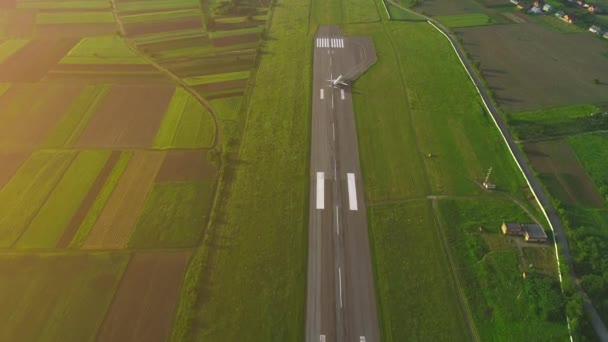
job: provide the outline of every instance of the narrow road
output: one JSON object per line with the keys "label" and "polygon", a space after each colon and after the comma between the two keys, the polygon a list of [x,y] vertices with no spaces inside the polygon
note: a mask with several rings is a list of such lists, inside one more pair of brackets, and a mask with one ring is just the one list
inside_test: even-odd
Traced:
{"label": "narrow road", "polygon": [[[426,19],[429,23],[445,35],[450,42],[475,86],[486,108],[491,115],[518,166],[526,179],[528,184],[536,198],[552,228],[556,247],[559,245],[572,277],[577,280],[567,239],[563,225],[551,202],[545,194],[540,182],[535,175],[530,165],[528,164],[524,154],[519,148],[509,131],[507,126],[498,111],[483,84],[466,57],[465,53],[460,46],[455,36],[445,27],[433,19],[404,7],[390,0],[385,0],[390,4],[404,10],[422,17]],[[608,341],[608,331],[604,323],[589,298],[580,285],[578,281],[574,281],[575,285],[578,291],[582,294],[584,301],[584,308],[591,318],[591,322],[600,340],[604,341]]]}

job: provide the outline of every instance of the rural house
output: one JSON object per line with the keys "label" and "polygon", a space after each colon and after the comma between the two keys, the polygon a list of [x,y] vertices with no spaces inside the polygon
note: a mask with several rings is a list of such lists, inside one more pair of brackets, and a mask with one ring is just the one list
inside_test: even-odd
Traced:
{"label": "rural house", "polygon": [[524,235],[524,240],[528,242],[546,242],[547,240],[547,236],[544,230],[540,225],[536,224],[525,224],[523,225]]}
{"label": "rural house", "polygon": [[501,225],[501,230],[504,235],[523,235],[524,233],[521,224],[513,222],[503,222],[502,227]]}
{"label": "rural house", "polygon": [[602,30],[599,26],[595,25],[592,25],[589,29],[589,31],[595,34],[601,35],[602,31]]}
{"label": "rural house", "polygon": [[541,8],[543,6],[543,2],[540,0],[535,0],[533,3],[533,7],[537,8]]}
{"label": "rural house", "polygon": [[545,4],[543,7],[543,11],[546,12],[551,12],[553,9],[551,5],[549,4]]}
{"label": "rural house", "polygon": [[603,34],[603,38],[604,38],[608,39],[608,32],[606,32]]}
{"label": "rural house", "polygon": [[567,22],[568,23],[572,24],[575,20],[575,18],[574,16],[570,14],[565,14],[567,15],[564,15],[561,19]]}
{"label": "rural house", "polygon": [[578,5],[583,6],[584,6],[586,2],[584,1],[586,0],[578,0],[576,1]]}
{"label": "rural house", "polygon": [[517,0],[510,0],[510,4],[511,3],[515,5],[518,5],[519,3],[519,1]]}
{"label": "rural house", "polygon": [[601,13],[601,9],[595,4],[590,4],[588,8],[588,11],[591,13]]}

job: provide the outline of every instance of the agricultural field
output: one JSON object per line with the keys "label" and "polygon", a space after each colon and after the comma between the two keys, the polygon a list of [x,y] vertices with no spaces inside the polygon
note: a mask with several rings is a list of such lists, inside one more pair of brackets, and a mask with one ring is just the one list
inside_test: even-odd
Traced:
{"label": "agricultural field", "polygon": [[[526,263],[539,263],[538,285],[558,289],[553,249],[548,244],[549,253],[525,253],[514,244],[489,242],[489,252],[496,248],[496,258],[487,257],[488,264],[473,262],[480,271],[472,274],[466,272],[471,262],[465,253],[473,253],[479,248],[480,242],[463,240],[455,227],[467,232],[487,224],[493,227],[492,236],[503,239],[497,230],[502,220],[516,219],[536,221],[525,212],[540,215],[526,197],[529,193],[492,122],[480,105],[478,96],[446,39],[426,23],[399,22],[346,26],[348,34],[371,34],[379,57],[378,63],[354,84],[354,101],[370,226],[370,233],[383,339],[397,341],[413,339],[492,339],[498,337],[487,322],[501,321],[500,339],[516,340],[530,333],[530,325],[518,325],[516,330],[510,332],[507,327],[520,321],[521,314],[531,318],[528,323],[544,332],[547,327],[554,327],[553,336],[559,338],[568,336],[563,306],[557,306],[544,317],[544,307],[538,308],[523,302],[515,308],[503,308],[494,301],[497,294],[491,292],[494,276],[510,279],[521,279],[520,267],[525,267]],[[449,203],[457,200],[468,202],[482,214],[478,222],[470,223],[459,217],[447,217],[467,208],[453,210]],[[479,184],[490,166],[494,166],[492,176],[500,190],[492,194],[482,190]],[[508,298],[515,298],[524,287],[521,280],[518,286],[508,290]],[[380,86],[388,79],[394,79],[395,69],[400,75],[390,88]],[[441,297],[441,312],[427,302]],[[535,285],[525,287],[528,295],[535,296],[539,289]],[[480,291],[469,291],[471,281],[479,284]],[[561,301],[560,292],[552,298]],[[409,281],[415,274],[416,282]],[[428,250],[437,251],[429,256]],[[442,94],[439,102],[436,94]]]}
{"label": "agricultural field", "polygon": [[473,13],[471,14],[453,15],[443,16],[439,16],[433,17],[437,20],[446,26],[451,29],[456,28],[464,27],[481,26],[492,24],[492,19],[487,15],[483,13]]}
{"label": "agricultural field", "polygon": [[483,6],[474,0],[423,0],[418,2],[418,4],[412,8],[418,12],[431,16],[445,16],[478,13],[483,12]]}
{"label": "agricultural field", "polygon": [[[464,48],[476,63],[501,109],[506,112],[516,112],[586,103],[606,102],[606,86],[601,79],[603,75],[608,75],[608,65],[605,61],[608,45],[587,32],[578,34],[564,34],[538,24],[529,23],[513,25],[494,25],[470,28],[462,28],[456,30]],[[563,46],[576,46],[576,49],[564,49]],[[499,40],[503,44],[493,44]],[[543,61],[540,66],[537,61]],[[596,84],[596,78],[601,84]]]}

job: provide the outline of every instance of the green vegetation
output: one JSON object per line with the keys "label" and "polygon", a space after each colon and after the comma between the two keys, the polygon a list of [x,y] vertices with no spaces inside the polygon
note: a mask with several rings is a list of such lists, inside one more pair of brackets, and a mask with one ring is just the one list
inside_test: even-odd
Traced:
{"label": "green vegetation", "polygon": [[[275,8],[269,35],[276,38],[268,41],[256,77],[256,86],[251,94],[247,125],[239,155],[225,157],[225,165],[221,177],[231,185],[231,195],[219,203],[217,210],[218,219],[213,221],[202,248],[196,253],[187,273],[175,321],[172,340],[179,341],[199,339],[237,341],[295,341],[304,339],[306,272],[308,173],[307,167],[309,142],[312,45],[313,35],[308,33],[307,22],[309,10],[308,3],[295,0],[283,0]],[[281,83],[285,78],[300,80],[293,82]]]}
{"label": "green vegetation", "polygon": [[107,179],[88,212],[71,242],[69,247],[74,248],[80,247],[88,235],[118,182],[126,168],[134,152],[127,151],[122,153],[119,159],[109,175]]}
{"label": "green vegetation", "polygon": [[16,243],[16,248],[52,248],[56,245],[70,221],[88,192],[111,153],[110,151],[84,151],[79,153],[56,186],[27,229]]}
{"label": "green vegetation", "polygon": [[3,63],[6,59],[29,43],[29,40],[23,39],[10,39],[0,43],[0,63]]}
{"label": "green vegetation", "polygon": [[30,221],[47,199],[48,195],[54,188],[73,158],[74,152],[52,152],[43,151],[35,152],[31,156],[11,179],[0,191],[0,247],[9,247],[17,240]]}
{"label": "green vegetation", "polygon": [[237,145],[240,135],[241,137],[243,126],[243,118],[239,117],[241,105],[244,98],[236,96],[238,97],[229,97],[212,100],[211,103],[218,114],[220,127],[222,134],[222,144],[228,151],[232,151]]}
{"label": "green vegetation", "polygon": [[88,37],[82,39],[61,61],[62,64],[149,64],[146,60],[131,50],[125,41],[118,35],[110,36]]}
{"label": "green vegetation", "polygon": [[408,11],[406,11],[385,1],[385,5],[389,13],[390,19],[393,20],[426,20],[421,16],[416,14]]}
{"label": "green vegetation", "polygon": [[599,130],[608,129],[608,115],[597,114],[601,111],[596,105],[575,105],[573,106],[561,107],[542,110],[509,114],[507,120],[515,137],[522,140],[525,140],[564,135],[568,135],[595,130]]}
{"label": "green vegetation", "polygon": [[114,19],[111,12],[104,12],[100,11],[96,12],[91,12],[75,11],[73,12],[54,12],[38,13],[36,19],[36,24],[42,25],[55,24],[114,24]]}
{"label": "green vegetation", "polygon": [[118,2],[117,7],[122,14],[127,14],[125,12],[155,11],[162,10],[176,9],[180,9],[199,8],[199,2],[196,0],[154,0],[150,1],[122,1]]}
{"label": "green vegetation", "polygon": [[[529,268],[529,264],[537,264],[529,253],[525,263],[518,261],[518,254],[523,254],[515,242],[524,239],[520,237],[510,238],[500,234],[500,227],[503,221],[528,222],[533,221],[515,203],[503,200],[441,200],[439,204],[443,229],[456,264],[465,295],[471,308],[481,340],[518,340],[551,341],[569,339],[564,312],[563,301],[560,294],[554,250],[552,246],[538,247],[549,250],[550,261],[546,261],[547,255],[540,259],[541,263],[553,265],[548,275]],[[478,231],[480,226],[487,227],[485,232]],[[522,278],[523,270],[527,272],[526,280]]]}
{"label": "green vegetation", "polygon": [[142,45],[158,43],[169,42],[173,40],[204,37],[207,37],[207,33],[200,29],[191,29],[187,30],[173,31],[164,32],[156,34],[143,35],[135,37],[134,39],[137,43]]}
{"label": "green vegetation", "polygon": [[0,319],[4,322],[0,334],[0,341],[60,341],[71,342],[94,341],[95,333],[101,325],[119,282],[129,259],[129,254],[90,253],[86,255],[45,253],[47,254],[5,254],[0,257],[0,273],[3,279],[0,283]]}
{"label": "green vegetation", "polygon": [[459,306],[458,294],[451,279],[448,263],[438,244],[440,237],[434,223],[429,201],[420,201],[371,207],[369,211],[370,235],[372,242],[378,299],[378,305],[380,312],[382,337],[384,341],[428,340],[445,340],[462,341],[471,339],[465,318]]}
{"label": "green vegetation", "polygon": [[550,15],[536,15],[532,16],[527,16],[534,21],[558,32],[565,33],[578,33],[586,30],[574,24],[570,24],[554,16]]}
{"label": "green vegetation", "polygon": [[140,13],[127,15],[123,15],[119,18],[126,24],[132,24],[148,22],[155,22],[172,20],[185,19],[201,18],[202,16],[200,9],[196,8],[189,9],[182,9],[169,11],[159,12]]}
{"label": "green vegetation", "polygon": [[492,24],[492,19],[487,15],[483,13],[473,13],[469,14],[463,14],[455,15],[439,16],[435,17],[438,21],[450,28],[470,27],[475,26],[480,26]]}
{"label": "green vegetation", "polygon": [[344,0],[330,1],[314,0],[312,3],[312,20],[317,23],[322,24],[353,23],[376,22],[380,21],[374,0],[354,0],[348,1]]}
{"label": "green vegetation", "polygon": [[81,10],[106,9],[110,8],[110,1],[98,0],[76,1],[61,1],[18,1],[17,7],[21,9],[29,9],[52,10],[58,9]]}
{"label": "green vegetation", "polygon": [[244,28],[240,29],[228,30],[209,32],[210,37],[215,39],[228,37],[249,34],[259,34],[263,31],[264,27],[262,26],[255,26],[253,27]]}
{"label": "green vegetation", "polygon": [[11,85],[10,83],[0,83],[0,96],[1,96],[5,93],[10,89]]}
{"label": "green vegetation", "polygon": [[229,72],[225,73],[208,75],[191,77],[185,78],[184,81],[187,85],[192,86],[209,84],[216,83],[231,81],[248,79],[250,75],[250,71],[239,71],[237,72]]}
{"label": "green vegetation", "polygon": [[47,138],[43,146],[51,148],[70,147],[74,145],[90,119],[93,116],[102,100],[110,90],[110,85],[91,85],[84,88],[80,95],[74,102],[68,111]]}
{"label": "green vegetation", "polygon": [[158,148],[197,148],[210,147],[213,145],[215,130],[215,125],[208,110],[201,105],[198,100],[183,88],[177,87],[175,92],[156,137],[154,146]]}
{"label": "green vegetation", "polygon": [[574,150],[578,158],[593,180],[598,190],[607,201],[608,199],[608,168],[606,164],[608,160],[608,149],[605,147],[608,146],[608,135],[601,133],[591,134],[574,136],[568,137],[567,141]]}
{"label": "green vegetation", "polygon": [[129,247],[136,248],[147,248],[160,247],[164,248],[191,247],[198,242],[205,226],[213,192],[211,182],[171,182],[156,184],[148,196],[145,206],[137,224],[136,229],[129,242]]}

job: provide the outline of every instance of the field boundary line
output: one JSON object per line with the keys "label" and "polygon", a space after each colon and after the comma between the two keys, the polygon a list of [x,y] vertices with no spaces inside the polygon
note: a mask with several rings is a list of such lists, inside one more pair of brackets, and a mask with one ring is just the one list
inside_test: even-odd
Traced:
{"label": "field boundary line", "polygon": [[[427,22],[448,39],[452,47],[469,77],[473,83],[480,97],[485,108],[491,116],[494,123],[504,140],[510,153],[532,192],[553,233],[552,236],[556,258],[561,291],[564,292],[562,274],[558,248],[554,225],[560,224],[558,216],[553,215],[549,215],[545,206],[539,199],[539,195],[544,199],[544,194],[541,188],[532,185],[531,176],[524,169],[523,165],[524,161],[517,156],[507,136],[511,137],[505,132],[506,128],[501,126],[499,122],[498,113],[490,109],[485,97],[475,79],[469,70],[451,37],[438,26],[434,23],[432,19],[427,18]],[[591,317],[591,322],[595,330],[599,337],[605,340],[608,338],[608,332],[599,315],[588,297],[576,280],[577,280],[569,253],[567,241],[564,235],[560,240],[570,270],[570,274],[574,279],[575,288],[583,296],[585,309]],[[573,341],[570,319],[565,312],[570,340]],[[550,203],[545,203],[549,207]]]}

